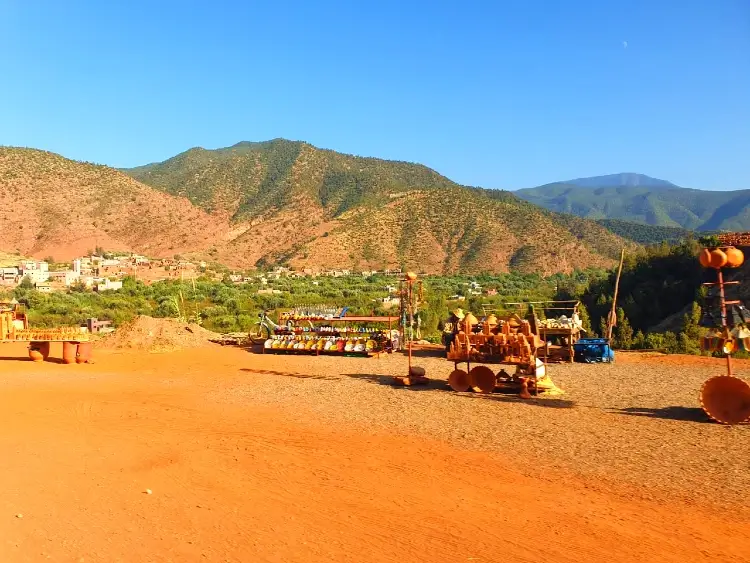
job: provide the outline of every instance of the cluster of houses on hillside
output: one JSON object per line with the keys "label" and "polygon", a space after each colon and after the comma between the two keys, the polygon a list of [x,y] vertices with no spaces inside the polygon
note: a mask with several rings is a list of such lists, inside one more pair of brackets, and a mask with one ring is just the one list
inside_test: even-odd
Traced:
{"label": "cluster of houses on hillside", "polygon": [[205,262],[195,262],[179,259],[150,259],[144,256],[134,254],[125,256],[105,256],[93,255],[76,258],[62,270],[59,264],[52,265],[46,260],[21,260],[14,266],[0,267],[0,285],[9,286],[17,286],[26,279],[40,292],[50,292],[67,288],[80,284],[95,291],[115,291],[122,288],[124,277],[130,275],[147,283],[183,277],[196,277],[208,267]]}
{"label": "cluster of houses on hillside", "polygon": [[304,278],[309,277],[346,277],[354,275],[360,275],[364,277],[369,277],[377,275],[381,275],[391,277],[402,276],[403,273],[401,269],[372,270],[357,271],[357,272],[347,269],[339,269],[319,270],[311,268],[304,268],[301,270],[295,270],[283,266],[279,266],[264,275],[268,279],[277,279],[284,277]]}
{"label": "cluster of houses on hillside", "polygon": [[[158,281],[185,277],[194,278],[207,270],[207,263],[176,259],[150,259],[144,256],[134,254],[120,257],[90,255],[74,259],[67,268],[61,270],[58,263],[52,269],[47,261],[24,260],[13,266],[0,268],[0,286],[16,286],[26,279],[40,292],[50,292],[64,289],[77,285],[96,291],[116,291],[122,288],[124,277],[130,275],[148,284]],[[260,295],[271,295],[282,294],[281,290],[271,287],[273,281],[283,278],[312,278],[312,284],[319,285],[315,278],[323,277],[372,276],[377,275],[400,278],[403,274],[401,268],[381,271],[374,270],[355,272],[346,269],[336,270],[315,270],[307,268],[298,272],[282,265],[270,271],[251,276],[239,273],[228,274],[229,280],[236,284],[260,282],[261,287],[256,291]],[[469,296],[496,295],[497,291],[493,289],[484,290],[477,282],[467,282],[465,290],[447,299],[460,301]],[[388,297],[382,298],[382,304],[387,308],[399,304],[398,289],[395,285],[387,285]],[[213,272],[212,277],[217,280],[225,279],[223,275]]]}
{"label": "cluster of houses on hillside", "polygon": [[69,269],[61,270],[51,270],[48,261],[27,260],[21,261],[18,265],[2,268],[2,278],[0,282],[4,285],[18,285],[26,278],[39,292],[49,292],[76,284],[81,284],[96,291],[117,290],[122,287],[122,281],[113,276],[106,276],[101,271],[113,266],[115,261],[97,257],[85,257],[72,260]]}

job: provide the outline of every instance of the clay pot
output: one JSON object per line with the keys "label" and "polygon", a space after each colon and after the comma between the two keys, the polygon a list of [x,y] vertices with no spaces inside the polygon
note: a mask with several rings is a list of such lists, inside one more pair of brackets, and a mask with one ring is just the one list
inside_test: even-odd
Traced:
{"label": "clay pot", "polygon": [[700,400],[701,406],[708,416],[720,423],[727,424],[737,424],[750,419],[750,385],[738,378],[731,376],[716,376],[706,381],[700,392]]}
{"label": "clay pot", "polygon": [[45,359],[42,353],[38,348],[34,346],[30,346],[29,349],[29,357],[32,361],[37,362],[41,362]]}
{"label": "clay pot", "polygon": [[726,266],[730,268],[736,268],[741,266],[744,262],[744,256],[743,252],[735,247],[731,246],[725,249],[724,251],[727,257]]}
{"label": "clay pot", "polygon": [[721,341],[720,337],[713,335],[709,335],[703,337],[701,341],[701,350],[704,351],[711,352],[715,351],[719,349],[721,345]]}
{"label": "clay pot", "polygon": [[705,268],[711,267],[711,254],[710,250],[704,248],[699,255],[699,261],[701,265]]}
{"label": "clay pot", "polygon": [[470,370],[469,375],[470,384],[474,391],[481,393],[491,393],[494,391],[496,383],[496,379],[495,375],[489,367],[485,366],[476,366]]}
{"label": "clay pot", "polygon": [[48,359],[50,352],[50,342],[47,341],[43,342],[35,342],[30,346],[36,349],[42,354],[44,360]]}
{"label": "clay pot", "polygon": [[470,312],[464,316],[463,323],[466,328],[466,333],[472,333],[473,329],[478,323],[477,318]]}
{"label": "clay pot", "polygon": [[727,264],[727,256],[725,252],[717,248],[710,251],[710,267],[717,269],[721,269],[723,267]]}
{"label": "clay pot", "polygon": [[409,371],[409,377],[422,378],[426,377],[426,372],[425,368],[417,366],[412,366]]}
{"label": "clay pot", "polygon": [[75,358],[76,363],[87,363],[90,361],[92,354],[92,349],[93,345],[92,342],[80,342],[77,347],[77,352]]}
{"label": "clay pot", "polygon": [[521,385],[519,395],[522,399],[531,399],[532,397],[529,391],[528,386],[528,379],[524,377],[520,379]]}
{"label": "clay pot", "polygon": [[459,369],[457,369],[450,373],[448,380],[450,386],[454,391],[461,392],[465,392],[469,390],[471,386],[471,382],[469,377],[466,371]]}
{"label": "clay pot", "polygon": [[68,364],[73,364],[76,360],[77,346],[77,342],[63,341],[63,363]]}

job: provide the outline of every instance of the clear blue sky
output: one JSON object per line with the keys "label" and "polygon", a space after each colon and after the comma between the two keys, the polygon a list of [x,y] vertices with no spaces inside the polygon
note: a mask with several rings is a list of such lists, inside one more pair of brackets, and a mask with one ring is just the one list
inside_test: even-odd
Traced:
{"label": "clear blue sky", "polygon": [[421,162],[461,183],[514,190],[563,179],[619,172],[641,172],[686,186],[708,189],[750,189],[750,2],[746,0],[557,1],[469,2],[356,2],[148,1],[0,0],[0,144],[47,149],[71,158],[125,167],[163,160],[196,145],[214,149],[240,142],[285,137],[348,153]]}

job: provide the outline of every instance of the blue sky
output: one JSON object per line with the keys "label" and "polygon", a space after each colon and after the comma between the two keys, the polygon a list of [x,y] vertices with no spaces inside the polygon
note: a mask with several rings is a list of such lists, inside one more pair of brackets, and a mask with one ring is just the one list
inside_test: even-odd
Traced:
{"label": "blue sky", "polygon": [[196,145],[214,149],[240,142],[285,137],[348,153],[424,163],[460,183],[516,190],[562,179],[621,172],[641,172],[686,186],[707,189],[750,189],[750,3],[745,0],[646,1],[382,2],[114,1],[0,0],[0,144],[47,149],[71,158],[125,167],[163,160]]}

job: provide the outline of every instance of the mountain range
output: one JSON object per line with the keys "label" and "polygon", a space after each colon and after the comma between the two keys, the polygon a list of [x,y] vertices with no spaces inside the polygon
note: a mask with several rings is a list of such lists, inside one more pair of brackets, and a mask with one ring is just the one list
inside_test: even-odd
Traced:
{"label": "mountain range", "polygon": [[621,248],[635,246],[594,221],[548,211],[525,201],[510,192],[461,186],[423,165],[347,155],[314,147],[307,143],[278,139],[259,143],[245,142],[214,151],[195,147],[166,161],[126,170],[70,160],[59,155],[34,149],[0,148],[0,198],[4,211],[0,217],[4,235],[0,241],[0,250],[65,260],[98,246],[113,250],[132,250],[155,256],[179,254],[204,258],[240,268],[286,264],[296,268],[380,269],[401,266],[429,273],[526,271],[548,274],[581,268],[612,266]]}
{"label": "mountain range", "polygon": [[626,173],[564,181],[513,192],[520,198],[558,213],[569,213],[585,218],[596,220],[620,220],[662,227],[671,227],[697,231],[741,231],[750,230],[750,190],[722,191],[712,191],[683,188],[666,181],[639,174]]}

